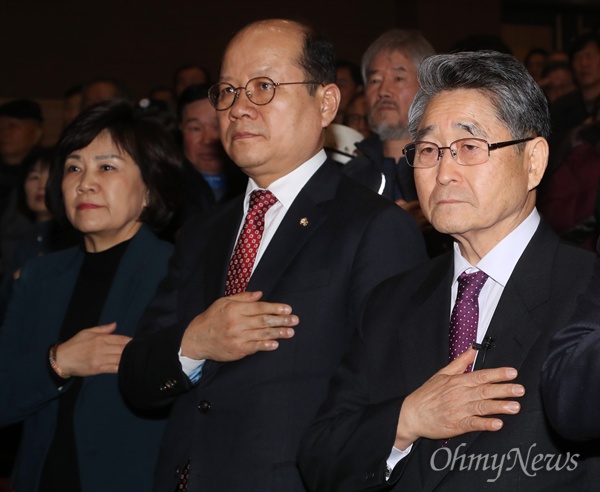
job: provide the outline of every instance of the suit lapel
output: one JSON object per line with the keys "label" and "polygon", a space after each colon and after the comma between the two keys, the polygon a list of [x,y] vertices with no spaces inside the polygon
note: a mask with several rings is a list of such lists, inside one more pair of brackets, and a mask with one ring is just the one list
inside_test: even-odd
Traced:
{"label": "suit lapel", "polygon": [[202,279],[203,285],[202,291],[207,301],[206,307],[215,300],[225,295],[225,285],[230,261],[243,217],[243,204],[244,196],[231,201],[208,233],[212,235],[209,239],[211,247],[204,249],[205,255],[197,264],[198,274],[193,274],[189,277]]}
{"label": "suit lapel", "polygon": [[[99,324],[105,324],[115,321],[116,317],[116,313],[120,313],[123,319],[127,311],[131,304],[142,276],[134,274],[144,265],[147,257],[150,253],[152,242],[154,239],[153,234],[146,226],[142,226],[138,232],[132,239],[121,259],[99,319]],[[122,333],[117,326],[116,333]]]}
{"label": "suit lapel", "polygon": [[542,329],[536,318],[536,308],[549,300],[552,281],[552,267],[559,240],[546,225],[541,223],[517,264],[505,288],[486,334],[493,338],[495,346],[487,352],[484,365],[479,360],[475,368],[509,366],[519,369],[528,353],[539,336]]}
{"label": "suit lapel", "polygon": [[267,299],[278,281],[309,239],[321,226],[327,218],[328,206],[335,196],[342,175],[330,161],[326,161],[309,180],[296,198],[287,212],[251,277],[247,290],[260,290],[264,293],[263,298]]}
{"label": "suit lapel", "polygon": [[[434,261],[434,265],[422,283],[411,297],[411,303],[414,307],[409,318],[401,321],[402,328],[398,333],[398,343],[407,348],[402,352],[413,354],[423,354],[426,347],[426,357],[420,358],[417,363],[413,357],[403,360],[403,373],[408,374],[411,381],[425,381],[441,368],[448,363],[448,328],[450,313],[450,291],[453,269],[452,254],[447,254]],[[411,392],[417,388],[410,388]]]}

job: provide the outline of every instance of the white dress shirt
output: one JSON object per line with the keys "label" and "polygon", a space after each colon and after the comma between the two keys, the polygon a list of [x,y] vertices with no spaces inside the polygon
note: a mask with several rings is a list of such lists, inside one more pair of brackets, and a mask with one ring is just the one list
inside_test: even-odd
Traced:
{"label": "white dress shirt", "polygon": [[[265,213],[265,223],[261,241],[257,253],[252,271],[255,270],[263,254],[276,232],[284,217],[299,193],[313,175],[323,164],[327,157],[323,148],[314,156],[291,172],[270,184],[267,189],[279,200]],[[200,370],[205,361],[192,359],[181,355],[181,349],[179,349],[179,357],[183,372],[195,382],[200,376]],[[261,188],[250,178],[246,189],[243,208],[243,215],[244,219],[249,209],[250,196],[253,191]],[[237,238],[241,233],[245,219],[240,223]]]}
{"label": "white dress shirt", "polygon": [[[518,261],[537,229],[540,221],[540,215],[535,207],[528,217],[503,239],[475,265],[472,265],[462,256],[457,242],[454,243],[454,272],[451,290],[451,302],[450,315],[456,301],[458,289],[458,278],[463,272],[472,273],[480,270],[487,274],[488,278],[481,291],[478,298],[479,308],[479,320],[478,324],[476,342],[481,343],[485,335],[504,289]],[[387,460],[388,469],[390,470],[404,457],[411,451],[412,444],[405,450],[398,450],[395,446]]]}

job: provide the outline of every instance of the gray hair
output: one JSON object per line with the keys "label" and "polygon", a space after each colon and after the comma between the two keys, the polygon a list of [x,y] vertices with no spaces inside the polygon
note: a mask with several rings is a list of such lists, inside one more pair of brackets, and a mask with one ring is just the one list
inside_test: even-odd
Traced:
{"label": "gray hair", "polygon": [[392,29],[384,33],[373,42],[367,49],[362,58],[361,70],[364,83],[367,84],[367,73],[374,57],[381,52],[398,51],[404,53],[411,58],[416,68],[418,68],[423,60],[428,57],[435,54],[435,50],[419,31],[415,30],[401,29]]}
{"label": "gray hair", "polygon": [[[421,64],[418,74],[420,86],[409,111],[409,132],[414,139],[417,129],[425,109],[433,97],[441,92],[463,89],[475,89],[486,95],[494,106],[497,118],[509,131],[513,139],[539,136],[547,138],[550,132],[550,119],[547,101],[541,89],[529,74],[523,64],[511,55],[490,51],[477,51],[432,56]],[[524,148],[524,144],[519,144],[519,149]]]}

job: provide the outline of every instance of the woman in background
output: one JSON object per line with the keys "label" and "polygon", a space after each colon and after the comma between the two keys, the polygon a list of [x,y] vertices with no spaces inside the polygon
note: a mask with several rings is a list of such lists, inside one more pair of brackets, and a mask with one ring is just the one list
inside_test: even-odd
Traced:
{"label": "woman in background", "polygon": [[133,335],[138,321],[166,270],[173,246],[159,240],[151,229],[159,230],[172,218],[179,197],[178,188],[179,158],[169,136],[157,124],[142,118],[127,103],[104,103],[85,110],[66,130],[58,145],[47,188],[47,201],[50,210],[58,220],[66,220],[83,235],[83,245],[47,255],[26,264],[14,286],[13,293],[0,334],[0,425],[23,421],[23,434],[11,484],[18,492],[77,491],[150,491],[164,420],[153,415],[142,415],[131,410],[120,395],[116,376],[122,350]]}

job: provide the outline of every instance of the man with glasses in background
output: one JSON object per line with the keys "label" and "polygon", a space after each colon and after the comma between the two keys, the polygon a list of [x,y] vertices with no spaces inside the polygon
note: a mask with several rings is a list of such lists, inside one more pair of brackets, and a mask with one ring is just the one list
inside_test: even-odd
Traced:
{"label": "man with glasses in background", "polygon": [[209,99],[217,111],[221,139],[228,156],[250,177],[245,196],[187,224],[182,231],[169,273],[141,323],[138,335],[126,348],[120,365],[122,389],[133,404],[144,408],[173,404],[157,467],[155,491],[250,492],[298,492],[306,490],[295,461],[300,438],[326,394],[328,383],[350,342],[357,317],[369,291],[387,277],[415,266],[426,258],[423,242],[415,221],[407,213],[342,174],[323,152],[324,130],[336,115],[340,94],[335,82],[335,58],[332,45],[307,27],[284,19],[255,22],[236,34],[225,51],[220,79],[209,91]]}
{"label": "man with glasses in background", "polygon": [[547,165],[549,117],[545,96],[520,62],[512,56],[493,52],[471,52],[429,57],[419,68],[420,88],[409,111],[409,129],[414,140],[403,151],[415,174],[415,182],[423,212],[435,228],[454,237],[454,250],[416,269],[383,282],[370,296],[359,327],[360,333],[333,380],[331,391],[302,443],[299,464],[311,491],[406,490],[465,491],[469,490],[530,491],[597,490],[600,460],[589,455],[586,447],[560,438],[548,425],[540,394],[540,372],[551,334],[566,323],[590,275],[594,256],[562,243],[540,217],[535,207],[536,189]]}

